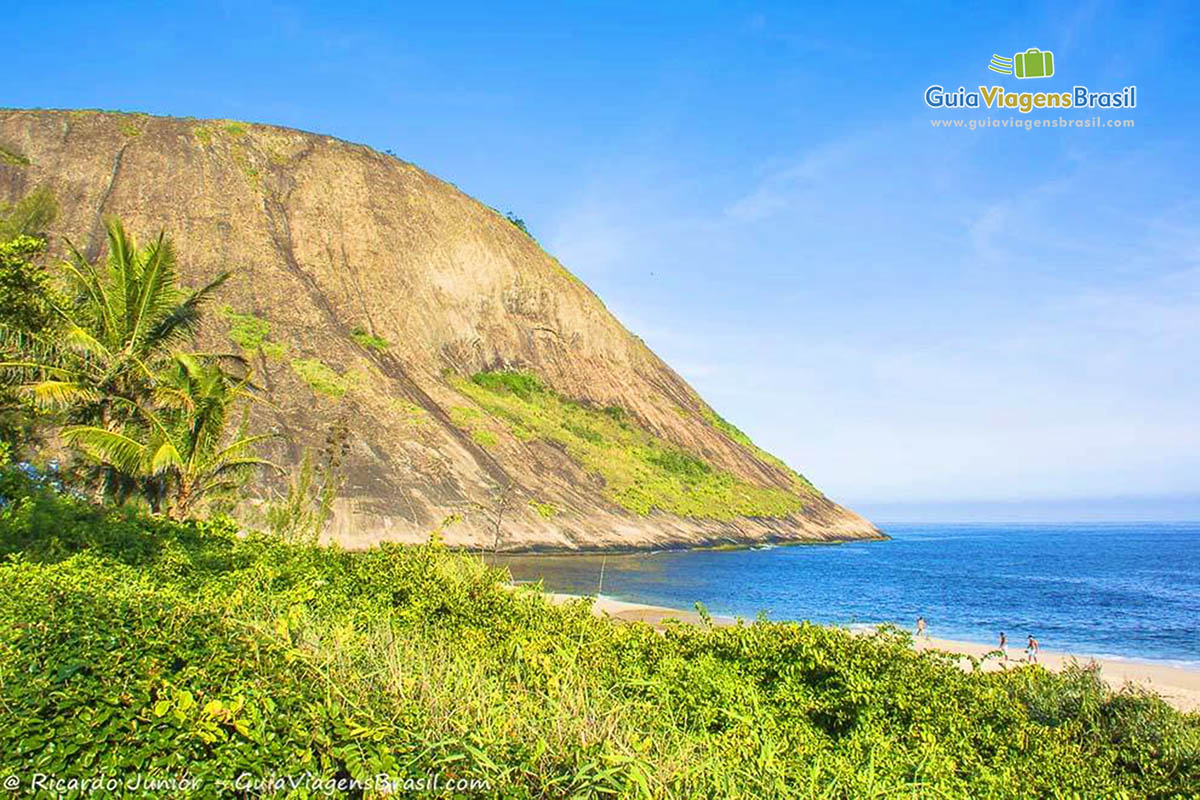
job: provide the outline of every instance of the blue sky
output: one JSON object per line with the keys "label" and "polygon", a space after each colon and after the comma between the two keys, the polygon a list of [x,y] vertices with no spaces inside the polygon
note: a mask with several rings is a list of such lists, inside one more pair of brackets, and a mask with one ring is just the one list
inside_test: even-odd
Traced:
{"label": "blue sky", "polygon": [[[102,14],[82,3],[20,3],[5,14],[12,31],[0,104],[21,107],[91,107],[281,123],[391,149],[493,206],[519,213],[544,245],[594,288],[617,315],[696,386],[718,410],[840,500],[889,519],[971,516],[962,509],[1045,508],[1045,516],[1200,518],[1200,158],[1197,146],[1200,18],[1190,3],[993,3],[967,13],[959,4],[881,4],[873,10],[763,3],[368,4],[109,3]],[[921,99],[933,82],[952,88],[999,84],[1011,90],[1112,90],[1138,85],[1138,109],[1103,115],[1136,120],[1131,129],[934,130],[931,118],[1018,117],[1015,112],[934,112]],[[1057,75],[1039,82],[1003,78],[985,69],[992,54],[1010,55],[1030,47],[1054,51]]]}

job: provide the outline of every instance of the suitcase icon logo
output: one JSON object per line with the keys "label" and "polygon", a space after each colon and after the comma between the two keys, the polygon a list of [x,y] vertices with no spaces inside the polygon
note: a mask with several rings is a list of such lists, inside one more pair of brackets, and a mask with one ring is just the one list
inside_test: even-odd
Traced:
{"label": "suitcase icon logo", "polygon": [[1014,75],[1019,79],[1040,78],[1051,77],[1054,73],[1054,60],[1052,51],[1043,51],[1036,48],[1030,48],[1022,53],[1017,53],[1010,58],[994,54],[988,66],[990,70],[1001,74]]}

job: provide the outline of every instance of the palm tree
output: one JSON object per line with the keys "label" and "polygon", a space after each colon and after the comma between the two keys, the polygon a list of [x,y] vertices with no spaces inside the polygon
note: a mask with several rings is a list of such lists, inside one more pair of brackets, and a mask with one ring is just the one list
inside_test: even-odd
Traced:
{"label": "palm tree", "polygon": [[[179,288],[175,250],[162,232],[154,241],[140,249],[116,217],[105,221],[108,251],[104,264],[92,264],[68,241],[70,257],[62,263],[62,287],[46,296],[55,324],[39,331],[0,322],[0,374],[44,411],[61,412],[69,424],[100,429],[119,437],[127,426],[151,427],[160,372],[170,366],[175,349],[190,341],[201,318],[202,306],[230,274],[226,272],[196,291]],[[122,474],[111,462],[93,473],[99,500],[109,496],[119,500],[143,490],[130,475]],[[219,356],[223,359],[242,360],[235,356]]]}
{"label": "palm tree", "polygon": [[204,500],[232,493],[242,486],[248,473],[261,466],[278,470],[277,466],[255,455],[257,446],[275,434],[247,435],[245,418],[232,436],[226,436],[226,429],[236,405],[250,398],[248,378],[234,379],[213,360],[190,354],[176,354],[171,368],[163,372],[154,392],[155,406],[152,410],[143,407],[140,417],[119,431],[96,425],[73,425],[63,428],[63,439],[95,462],[134,482],[155,511],[165,510],[174,518],[185,518]]}
{"label": "palm tree", "polygon": [[22,386],[42,408],[66,411],[71,421],[117,431],[153,395],[157,370],[169,361],[175,348],[189,342],[200,319],[203,304],[230,275],[226,272],[198,290],[189,291],[178,286],[174,248],[162,232],[153,242],[139,249],[116,217],[106,221],[108,253],[104,266],[93,265],[71,245],[69,259],[62,264],[66,287],[50,301],[59,324],[51,331],[31,332],[0,325],[0,345],[8,357],[0,363],[0,369],[23,376]]}

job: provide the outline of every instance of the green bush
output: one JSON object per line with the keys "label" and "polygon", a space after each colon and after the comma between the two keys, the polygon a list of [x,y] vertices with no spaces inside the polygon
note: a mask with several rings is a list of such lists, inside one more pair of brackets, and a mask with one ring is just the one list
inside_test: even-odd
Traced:
{"label": "green bush", "polygon": [[[485,797],[1189,797],[1200,782],[1200,721],[1145,695],[1111,692],[1084,671],[1055,676],[1036,666],[991,673],[964,671],[950,655],[912,651],[908,635],[890,628],[866,636],[802,623],[766,623],[722,627],[671,625],[664,631],[592,616],[585,600],[552,607],[536,589],[506,587],[506,573],[438,545],[381,547],[359,553],[282,542],[217,521],[179,523],[92,506],[11,470],[0,478],[0,708],[0,774],[52,773],[62,777],[187,773],[211,787],[240,773],[366,779],[380,773],[413,780],[430,773],[488,781]],[[211,789],[196,796],[234,795]]]}
{"label": "green bush", "polygon": [[664,449],[653,453],[648,457],[651,462],[668,472],[685,479],[699,479],[711,473],[712,469],[707,463],[691,455],[679,450]]}
{"label": "green bush", "polygon": [[524,400],[529,400],[535,395],[545,393],[545,388],[538,377],[529,373],[509,371],[475,373],[470,380],[476,385],[493,392],[505,392],[510,393]]}

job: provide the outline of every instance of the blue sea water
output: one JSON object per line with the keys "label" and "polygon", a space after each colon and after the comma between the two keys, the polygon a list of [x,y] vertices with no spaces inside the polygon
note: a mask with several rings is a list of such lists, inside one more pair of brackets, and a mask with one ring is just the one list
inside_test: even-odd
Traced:
{"label": "blue sea water", "polygon": [[753,617],[761,611],[774,620],[806,620],[843,625],[893,623],[911,629],[918,615],[925,616],[932,636],[993,644],[1002,630],[1018,650],[1031,632],[1046,650],[1171,662],[1200,669],[1200,523],[1130,524],[1051,525],[911,524],[886,526],[891,541],[789,546],[727,551],[684,551],[601,556],[501,556],[517,581],[543,581],[547,590],[602,595],[642,603],[689,609],[699,600],[715,615]]}

